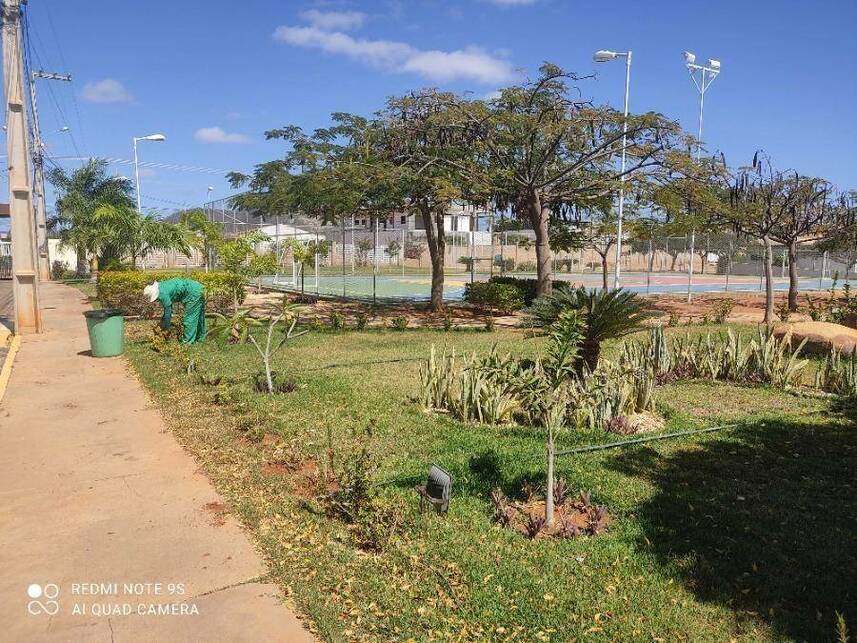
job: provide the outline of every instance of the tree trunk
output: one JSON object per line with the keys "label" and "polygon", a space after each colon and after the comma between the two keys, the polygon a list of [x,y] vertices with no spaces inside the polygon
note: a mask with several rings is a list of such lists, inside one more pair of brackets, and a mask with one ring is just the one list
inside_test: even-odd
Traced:
{"label": "tree trunk", "polygon": [[77,276],[84,276],[87,272],[87,253],[85,247],[79,245],[76,249],[76,270]]}
{"label": "tree trunk", "polygon": [[773,266],[772,245],[771,240],[768,236],[764,236],[763,241],[765,249],[764,267],[766,303],[764,322],[769,328],[773,324],[774,316],[774,301],[773,278]]}
{"label": "tree trunk", "polygon": [[545,512],[545,526],[549,528],[553,526],[554,520],[554,470],[555,448],[553,433],[553,428],[549,426],[549,434],[547,448],[547,482]]}
{"label": "tree trunk", "polygon": [[431,311],[438,313],[443,312],[444,307],[443,298],[444,276],[445,243],[444,216],[443,212],[439,210],[433,213],[428,203],[422,203],[420,209],[425,225],[426,237],[432,268],[431,291]]}
{"label": "tree trunk", "polygon": [[797,255],[797,241],[793,240],[788,244],[789,280],[788,305],[789,310],[793,312],[797,311],[798,307],[798,278]]}
{"label": "tree trunk", "polygon": [[537,296],[543,296],[552,294],[552,254],[549,241],[549,227],[550,211],[548,207],[543,205],[538,194],[533,194],[530,198],[530,207],[529,218],[535,233],[536,241],[535,245],[537,266]]}
{"label": "tree trunk", "polygon": [[609,277],[608,260],[607,253],[602,254],[598,253],[601,257],[602,277],[602,287],[605,291],[609,289]]}
{"label": "tree trunk", "polygon": [[598,364],[600,353],[600,343],[596,340],[585,338],[581,344],[581,356],[582,362],[588,369],[590,373],[594,371]]}

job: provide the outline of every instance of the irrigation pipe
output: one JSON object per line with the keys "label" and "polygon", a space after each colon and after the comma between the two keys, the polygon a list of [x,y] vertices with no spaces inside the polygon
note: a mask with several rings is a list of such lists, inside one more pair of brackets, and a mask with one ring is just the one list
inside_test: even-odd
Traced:
{"label": "irrigation pipe", "polygon": [[604,450],[630,445],[675,438],[737,428],[746,424],[743,422],[733,424],[721,425],[693,430],[676,432],[665,434],[644,437],[602,444],[592,445],[559,451],[555,452],[555,456],[560,456]]}

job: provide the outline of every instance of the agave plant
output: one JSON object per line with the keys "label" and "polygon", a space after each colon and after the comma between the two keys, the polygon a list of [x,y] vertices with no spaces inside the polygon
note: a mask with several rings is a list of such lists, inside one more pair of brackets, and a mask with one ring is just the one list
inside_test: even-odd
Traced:
{"label": "agave plant", "polygon": [[552,294],[535,300],[527,312],[530,324],[535,327],[549,327],[558,320],[563,310],[571,309],[578,310],[585,324],[584,336],[581,345],[581,361],[592,371],[597,367],[602,341],[623,336],[639,330],[645,321],[653,315],[645,300],[634,293],[623,289],[609,290],[588,290],[582,287],[574,290],[560,290]]}
{"label": "agave plant", "polygon": [[801,372],[807,363],[807,360],[800,360],[798,356],[806,343],[806,338],[801,342],[796,349],[791,349],[791,336],[789,332],[779,340],[770,330],[764,330],[760,328],[757,337],[751,344],[751,363],[759,379],[776,387],[787,388],[791,386],[799,380]]}
{"label": "agave plant", "polygon": [[455,364],[455,353],[453,348],[451,356],[443,355],[438,359],[434,345],[432,345],[429,359],[420,366],[420,402],[423,410],[446,409],[451,398],[452,382],[456,371]]}
{"label": "agave plant", "polygon": [[831,393],[842,396],[857,397],[857,352],[852,352],[850,356],[843,355],[840,351],[833,349],[816,372],[815,383],[816,387]]}

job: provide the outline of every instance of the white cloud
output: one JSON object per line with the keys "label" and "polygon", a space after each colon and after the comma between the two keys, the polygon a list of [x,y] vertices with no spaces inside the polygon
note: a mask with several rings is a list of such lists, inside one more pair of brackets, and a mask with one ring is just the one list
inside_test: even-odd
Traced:
{"label": "white cloud", "polygon": [[281,26],[274,33],[274,38],[290,45],[321,50],[333,54],[339,54],[381,68],[393,71],[416,73],[434,81],[450,81],[460,79],[474,80],[481,83],[494,84],[511,80],[515,75],[511,64],[475,47],[452,51],[420,50],[406,43],[394,41],[358,39],[341,32],[323,30],[316,27],[303,27]]}
{"label": "white cloud", "polygon": [[103,80],[87,82],[82,89],[82,98],[87,101],[97,103],[121,103],[133,101],[133,97],[119,81],[109,78]]}
{"label": "white cloud", "polygon": [[195,140],[202,143],[211,144],[242,144],[250,142],[250,138],[245,135],[237,133],[228,133],[218,126],[199,128],[194,134]]}
{"label": "white cloud", "polygon": [[366,14],[354,11],[320,11],[315,9],[311,9],[300,14],[303,19],[308,22],[314,27],[325,30],[332,31],[350,31],[358,29],[362,27],[366,18]]}

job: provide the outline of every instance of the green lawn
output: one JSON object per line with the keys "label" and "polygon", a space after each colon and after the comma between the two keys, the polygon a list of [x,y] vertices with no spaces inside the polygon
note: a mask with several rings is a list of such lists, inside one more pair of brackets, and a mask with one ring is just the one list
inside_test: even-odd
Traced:
{"label": "green lawn", "polygon": [[[574,489],[590,490],[595,502],[606,504],[617,519],[605,535],[557,541],[527,539],[492,525],[489,492],[495,484],[513,494],[526,480],[544,480],[544,435],[538,428],[474,426],[423,413],[412,400],[418,389],[418,365],[431,348],[486,352],[493,344],[516,354],[537,354],[543,341],[509,330],[493,332],[385,331],[312,332],[297,339],[277,358],[277,369],[294,377],[301,387],[293,393],[271,397],[252,392],[248,378],[261,367],[253,346],[198,345],[187,352],[197,372],[190,375],[183,357],[153,351],[147,336],[151,322],[129,324],[128,357],[156,398],[177,438],[196,456],[233,511],[247,525],[270,562],[271,574],[325,639],[414,640],[820,640],[833,638],[837,610],[857,629],[857,437],[853,419],[831,409],[828,401],[765,388],[698,382],[675,383],[658,389],[657,404],[672,431],[747,418],[745,428],[559,459],[558,471]],[[383,494],[405,499],[412,521],[380,554],[358,550],[346,525],[321,513],[315,503],[296,494],[303,478],[275,465],[324,456],[332,441],[337,450],[371,422],[375,428],[373,449],[381,460],[377,478]],[[455,476],[449,516],[419,515],[414,488],[434,461]],[[602,432],[562,434],[560,448],[616,440]],[[200,384],[198,375],[226,375],[227,382],[217,387]],[[225,389],[237,391],[237,403],[220,405]]]}

